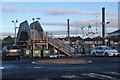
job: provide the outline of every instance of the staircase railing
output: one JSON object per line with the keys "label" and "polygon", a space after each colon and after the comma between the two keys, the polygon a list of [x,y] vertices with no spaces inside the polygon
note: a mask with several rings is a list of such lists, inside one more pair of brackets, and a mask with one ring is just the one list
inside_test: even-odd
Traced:
{"label": "staircase railing", "polygon": [[59,40],[59,39],[52,36],[53,37],[49,36],[48,38],[48,42],[53,45],[53,46],[57,48],[66,54],[66,55],[71,56],[70,47],[67,43],[66,45],[62,40]]}

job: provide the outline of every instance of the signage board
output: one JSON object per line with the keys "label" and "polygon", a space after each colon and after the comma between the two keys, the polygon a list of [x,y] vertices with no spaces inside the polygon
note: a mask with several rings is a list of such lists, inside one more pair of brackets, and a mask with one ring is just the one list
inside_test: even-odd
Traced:
{"label": "signage board", "polygon": [[103,44],[103,42],[101,41],[84,41],[84,44]]}

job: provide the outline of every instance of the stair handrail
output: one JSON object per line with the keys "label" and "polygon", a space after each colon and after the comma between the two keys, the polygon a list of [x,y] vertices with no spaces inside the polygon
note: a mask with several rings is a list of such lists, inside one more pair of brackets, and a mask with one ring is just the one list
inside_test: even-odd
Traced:
{"label": "stair handrail", "polygon": [[66,44],[57,38],[53,36],[49,36],[48,38],[50,38],[48,40],[55,45],[56,45],[63,50],[68,53],[71,53],[69,52],[70,46]]}

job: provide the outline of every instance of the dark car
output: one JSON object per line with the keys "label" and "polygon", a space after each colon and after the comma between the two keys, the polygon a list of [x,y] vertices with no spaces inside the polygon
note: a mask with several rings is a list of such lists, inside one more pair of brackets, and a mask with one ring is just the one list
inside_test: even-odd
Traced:
{"label": "dark car", "polygon": [[11,58],[20,59],[21,55],[21,51],[19,47],[18,46],[8,45],[6,46],[4,46],[2,50],[2,58],[4,59]]}

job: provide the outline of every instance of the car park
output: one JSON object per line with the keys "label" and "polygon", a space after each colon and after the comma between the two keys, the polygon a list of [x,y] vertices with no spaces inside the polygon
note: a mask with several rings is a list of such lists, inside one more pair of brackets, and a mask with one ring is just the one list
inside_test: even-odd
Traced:
{"label": "car park", "polygon": [[11,58],[20,59],[21,55],[21,51],[19,47],[17,46],[9,45],[5,45],[7,46],[4,46],[1,53],[2,53],[2,58],[5,59]]}
{"label": "car park", "polygon": [[110,48],[112,47],[104,46],[97,46],[99,47],[95,47],[91,50],[91,54],[89,55],[96,56],[120,56],[120,54],[117,50]]}

